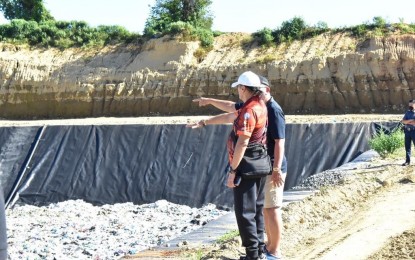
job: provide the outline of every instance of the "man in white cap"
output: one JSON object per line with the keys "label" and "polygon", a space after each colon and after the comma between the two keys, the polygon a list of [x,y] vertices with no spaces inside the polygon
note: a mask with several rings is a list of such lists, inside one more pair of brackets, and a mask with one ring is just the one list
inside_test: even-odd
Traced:
{"label": "man in white cap", "polygon": [[239,183],[234,181],[236,172],[248,145],[260,144],[265,145],[266,141],[266,134],[267,112],[265,103],[260,96],[262,92],[260,90],[261,83],[259,77],[253,72],[247,71],[240,75],[237,82],[232,84],[232,88],[237,88],[239,97],[243,103],[241,107],[233,112],[220,115],[192,124],[187,125],[187,127],[198,128],[213,124],[233,123],[233,127],[227,143],[230,169],[228,173],[227,182],[227,186],[233,189],[235,214],[241,239],[247,255],[243,256],[239,259],[249,260],[254,259],[266,259],[264,237],[264,223],[263,214],[265,177],[258,177],[250,179],[242,179]]}
{"label": "man in white cap", "polygon": [[[273,170],[272,175],[268,176],[265,187],[265,199],[264,208],[265,228],[267,236],[267,258],[271,260],[277,259],[281,259],[281,251],[280,247],[281,243],[283,223],[281,210],[282,206],[284,184],[287,171],[287,162],[284,154],[285,138],[285,116],[281,107],[273,98],[270,93],[270,84],[266,78],[259,75],[263,92],[263,97],[267,107],[268,113],[267,145],[268,153],[271,157],[273,164]],[[192,101],[197,102],[201,106],[212,105],[226,112],[233,112],[239,109],[244,103],[236,103],[232,101],[221,100],[201,97]]]}

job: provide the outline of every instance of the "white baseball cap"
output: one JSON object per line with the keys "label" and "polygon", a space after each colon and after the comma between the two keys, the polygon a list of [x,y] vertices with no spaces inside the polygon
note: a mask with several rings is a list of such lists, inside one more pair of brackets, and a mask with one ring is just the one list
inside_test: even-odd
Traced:
{"label": "white baseball cap", "polygon": [[257,87],[257,88],[261,87],[261,83],[260,79],[258,75],[250,71],[246,71],[240,75],[237,82],[232,83],[231,87],[234,88],[238,86],[238,85],[242,85],[250,87]]}

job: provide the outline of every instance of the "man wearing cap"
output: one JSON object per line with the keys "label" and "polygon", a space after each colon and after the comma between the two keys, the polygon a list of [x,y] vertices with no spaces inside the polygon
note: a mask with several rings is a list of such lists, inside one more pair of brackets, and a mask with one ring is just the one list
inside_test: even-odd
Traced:
{"label": "man wearing cap", "polygon": [[408,110],[406,112],[401,122],[404,124],[405,141],[406,159],[405,163],[402,164],[402,166],[406,166],[410,165],[411,147],[411,142],[415,143],[415,111],[414,113],[415,100],[409,100]]}
{"label": "man wearing cap", "polygon": [[[284,154],[285,136],[285,116],[281,107],[273,98],[270,94],[270,88],[268,80],[259,75],[264,94],[263,98],[266,103],[268,114],[267,144],[268,152],[273,162],[273,170],[272,175],[267,177],[265,189],[264,217],[265,219],[265,228],[267,236],[267,255],[268,259],[280,259],[281,255],[280,244],[281,246],[282,228],[283,226],[281,209],[282,205],[283,191],[287,170],[287,165],[286,158]],[[239,109],[243,104],[230,101],[220,100],[200,97],[193,102],[198,102],[199,106],[212,105],[224,111],[231,112]]]}
{"label": "man wearing cap", "polygon": [[266,144],[266,134],[267,112],[265,103],[260,96],[261,94],[260,87],[261,85],[259,77],[253,72],[247,71],[240,75],[237,82],[233,83],[232,87],[237,89],[239,97],[244,103],[239,109],[232,112],[212,117],[206,120],[202,120],[197,123],[187,125],[187,127],[198,128],[212,124],[216,124],[233,123],[232,131],[229,136],[227,144],[230,168],[227,179],[227,186],[233,189],[235,214],[241,239],[247,255],[240,258],[250,260],[253,259],[266,259],[265,253],[264,234],[264,224],[263,213],[265,178],[260,177],[249,179],[242,179],[238,185],[235,181],[235,175],[236,171],[248,145],[257,143]]}

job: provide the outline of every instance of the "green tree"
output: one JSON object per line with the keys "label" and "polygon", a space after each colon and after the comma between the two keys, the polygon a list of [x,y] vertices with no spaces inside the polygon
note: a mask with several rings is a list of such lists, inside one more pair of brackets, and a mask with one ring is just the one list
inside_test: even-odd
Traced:
{"label": "green tree", "polygon": [[378,28],[384,28],[386,25],[386,20],[379,16],[375,17],[373,19],[373,25]]}
{"label": "green tree", "polygon": [[213,19],[209,9],[212,2],[211,0],[156,0],[155,5],[151,9],[150,15],[145,24],[144,34],[152,36],[153,35],[167,32],[169,29],[171,24],[179,22],[184,22],[189,24],[195,28],[211,29]]}
{"label": "green tree", "polygon": [[306,24],[304,20],[302,18],[298,17],[294,17],[294,18],[288,21],[284,21],[281,26],[280,30],[281,34],[285,36],[289,41],[294,40],[300,40],[303,33],[306,28]]}
{"label": "green tree", "polygon": [[40,22],[42,21],[53,20],[53,18],[49,12],[45,7],[42,0],[0,0],[0,11],[2,11],[5,18],[9,20],[16,19],[23,19],[23,20]]}
{"label": "green tree", "polygon": [[265,45],[269,46],[273,44],[274,40],[274,36],[272,34],[272,30],[266,27],[254,33],[254,36],[257,38],[260,45]]}

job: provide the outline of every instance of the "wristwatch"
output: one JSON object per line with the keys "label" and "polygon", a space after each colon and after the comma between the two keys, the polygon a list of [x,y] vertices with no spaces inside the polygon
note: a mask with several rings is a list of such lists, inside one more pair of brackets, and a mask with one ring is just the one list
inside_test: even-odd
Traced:
{"label": "wristwatch", "polygon": [[229,173],[232,174],[236,174],[236,170],[234,170],[230,165],[229,169]]}
{"label": "wristwatch", "polygon": [[273,167],[272,171],[273,169],[273,172],[277,172],[281,173],[282,172],[281,168],[277,167]]}

